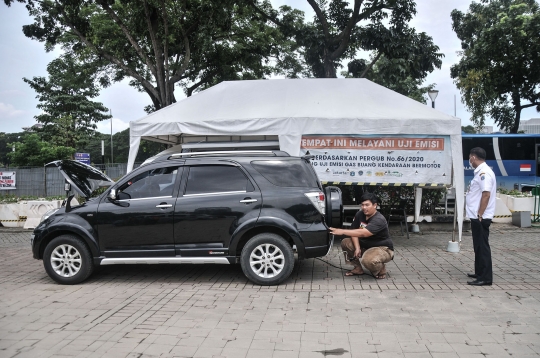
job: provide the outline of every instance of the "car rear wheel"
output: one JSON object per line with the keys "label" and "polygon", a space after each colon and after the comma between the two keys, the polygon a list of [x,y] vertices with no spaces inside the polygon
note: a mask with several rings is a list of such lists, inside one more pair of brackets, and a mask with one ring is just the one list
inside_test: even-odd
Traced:
{"label": "car rear wheel", "polygon": [[79,238],[73,235],[62,235],[52,240],[45,248],[43,259],[46,272],[53,280],[61,284],[77,284],[83,281],[89,277],[93,271],[94,267],[91,254],[85,243]]}
{"label": "car rear wheel", "polygon": [[247,242],[242,251],[240,259],[241,266],[244,273],[249,280],[260,285],[276,285],[287,279],[290,275],[294,267],[294,253],[289,243],[280,236],[276,234],[264,233],[255,236]]}

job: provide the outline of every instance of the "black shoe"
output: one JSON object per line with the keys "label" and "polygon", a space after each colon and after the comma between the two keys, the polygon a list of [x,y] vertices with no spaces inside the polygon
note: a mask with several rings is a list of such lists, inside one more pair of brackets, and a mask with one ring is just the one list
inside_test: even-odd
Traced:
{"label": "black shoe", "polygon": [[477,286],[491,286],[492,284],[492,282],[490,281],[483,281],[476,280],[472,281],[470,281],[466,282],[470,285]]}
{"label": "black shoe", "polygon": [[475,274],[467,273],[467,276],[471,278],[476,278],[479,276]]}

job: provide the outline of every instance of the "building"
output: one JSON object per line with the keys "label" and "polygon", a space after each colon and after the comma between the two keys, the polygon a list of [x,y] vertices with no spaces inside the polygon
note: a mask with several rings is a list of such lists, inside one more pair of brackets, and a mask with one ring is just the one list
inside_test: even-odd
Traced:
{"label": "building", "polygon": [[482,134],[488,134],[493,133],[493,131],[494,127],[492,126],[483,126],[481,130],[477,133]]}
{"label": "building", "polygon": [[532,118],[532,119],[520,121],[520,126],[519,124],[518,132],[522,131],[527,134],[540,134],[540,118]]}

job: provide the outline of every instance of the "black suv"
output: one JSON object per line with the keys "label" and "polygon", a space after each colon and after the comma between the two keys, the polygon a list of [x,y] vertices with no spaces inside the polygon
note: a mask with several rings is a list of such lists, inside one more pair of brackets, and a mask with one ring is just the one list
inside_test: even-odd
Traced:
{"label": "black suv", "polygon": [[[95,168],[73,161],[56,161],[48,165],[58,167],[73,189],[88,199],[83,205],[70,206],[70,196],[65,207],[46,213],[32,235],[33,256],[37,259],[43,259],[46,272],[54,280],[62,284],[77,284],[89,277],[96,265],[160,263],[179,264],[189,263],[240,264],[244,273],[251,282],[263,285],[276,285],[287,279],[293,270],[295,249],[299,259],[323,256],[330,250],[333,238],[327,231],[327,226],[341,226],[341,193],[338,188],[331,187],[323,188],[307,158],[292,157],[281,151],[244,151],[236,152],[171,153],[157,157],[128,174],[115,183]],[[89,198],[94,189],[106,185],[113,185],[97,198]]]}

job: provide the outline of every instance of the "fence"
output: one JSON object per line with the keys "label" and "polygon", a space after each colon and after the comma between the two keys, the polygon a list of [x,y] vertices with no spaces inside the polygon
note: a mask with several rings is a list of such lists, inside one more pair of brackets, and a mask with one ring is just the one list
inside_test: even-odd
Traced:
{"label": "fence", "polygon": [[[16,172],[16,189],[0,190],[0,195],[31,196],[41,197],[56,196],[61,196],[65,195],[64,187],[65,179],[61,174],[57,167],[0,167],[0,172]],[[105,165],[93,165],[115,181],[127,173],[127,163],[114,163]]]}

